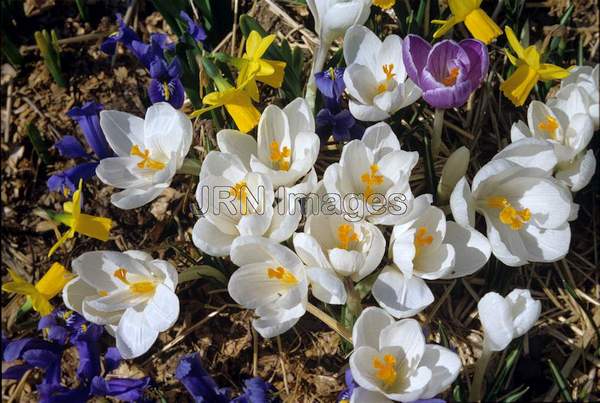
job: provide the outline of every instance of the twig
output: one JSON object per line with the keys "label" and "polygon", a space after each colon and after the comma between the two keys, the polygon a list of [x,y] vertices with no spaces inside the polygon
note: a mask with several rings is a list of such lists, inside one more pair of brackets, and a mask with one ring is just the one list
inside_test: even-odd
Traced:
{"label": "twig", "polygon": [[285,367],[285,364],[283,358],[283,352],[282,347],[281,340],[280,336],[277,336],[276,339],[278,349],[279,357],[279,361],[281,368],[283,378],[284,386],[287,395],[288,393],[288,396],[290,392],[289,389]]}

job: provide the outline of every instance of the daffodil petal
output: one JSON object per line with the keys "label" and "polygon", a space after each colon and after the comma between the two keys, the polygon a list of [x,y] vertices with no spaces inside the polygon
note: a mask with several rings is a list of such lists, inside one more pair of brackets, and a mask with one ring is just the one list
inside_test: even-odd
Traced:
{"label": "daffodil petal", "polygon": [[109,238],[110,229],[112,226],[112,220],[108,218],[102,217],[98,217],[85,214],[81,214],[77,223],[76,231],[82,234],[92,238],[98,239],[102,241],[107,241]]}
{"label": "daffodil petal", "polygon": [[501,84],[500,89],[509,100],[516,106],[522,106],[533,88],[539,79],[539,73],[523,63],[506,81]]}
{"label": "daffodil petal", "polygon": [[543,80],[560,80],[565,78],[569,76],[570,72],[566,69],[552,64],[541,64],[539,69],[540,79]]}
{"label": "daffodil petal", "polygon": [[518,58],[523,59],[524,59],[525,54],[524,53],[525,51],[522,45],[521,45],[514,32],[509,26],[505,26],[505,33],[510,46],[516,54]]}
{"label": "daffodil petal", "polygon": [[465,20],[465,24],[470,33],[476,38],[487,44],[488,44],[503,33],[499,26],[481,9],[477,8],[468,14]]}
{"label": "daffodil petal", "polygon": [[[433,37],[437,39],[441,37],[451,30],[454,26],[460,22],[458,19],[453,16],[451,18],[444,22],[444,24],[434,32]],[[439,21],[435,23],[437,24],[442,21]]]}
{"label": "daffodil petal", "polygon": [[55,262],[39,281],[37,283],[35,287],[39,292],[41,294],[48,299],[52,298],[62,291],[65,284],[73,278],[73,274],[68,271],[62,264]]}

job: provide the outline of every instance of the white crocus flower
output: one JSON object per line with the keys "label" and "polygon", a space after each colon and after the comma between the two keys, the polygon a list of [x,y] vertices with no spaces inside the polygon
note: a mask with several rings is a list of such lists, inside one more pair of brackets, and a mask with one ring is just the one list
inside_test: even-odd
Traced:
{"label": "white crocus flower", "polygon": [[320,141],[318,136],[315,132],[315,124],[314,119],[304,99],[298,98],[282,109],[274,105],[270,105],[263,111],[258,126],[257,141],[251,136],[235,130],[226,129],[220,131],[217,135],[218,146],[221,151],[237,155],[249,170],[267,175],[275,188],[282,186],[288,187],[293,186],[296,182],[309,173],[317,159],[319,153]]}
{"label": "white crocus flower", "polygon": [[555,177],[562,181],[574,191],[580,190],[589,183],[595,171],[596,161],[593,151],[586,149],[593,136],[594,131],[592,118],[586,113],[569,114],[558,108],[552,108],[539,101],[532,101],[528,110],[528,124],[521,122],[515,123],[511,130],[511,139],[514,144],[520,140],[533,137],[537,139],[546,141],[552,144],[557,157],[558,163],[555,168]]}
{"label": "white crocus flower", "polygon": [[402,57],[402,39],[396,35],[388,35],[383,42],[371,31],[363,26],[353,26],[346,33],[344,39],[344,56],[347,66],[344,75],[346,90],[350,96],[349,108],[353,116],[361,121],[383,121],[399,110],[413,103],[421,97],[421,90],[413,81],[408,78]]}
{"label": "white crocus flower", "polygon": [[530,330],[538,319],[541,312],[541,302],[533,299],[529,290],[519,289],[514,289],[505,298],[494,292],[489,292],[482,297],[478,304],[479,317],[482,324],[484,335],[483,347],[481,355],[477,362],[470,393],[470,401],[480,401],[481,390],[486,369],[493,352],[504,350],[510,343],[514,339],[522,336]]}
{"label": "white crocus flower", "polygon": [[289,249],[269,239],[253,236],[244,236],[236,239],[233,243],[231,250],[231,261],[239,267],[229,279],[228,290],[231,297],[238,303],[248,309],[254,309],[257,318],[253,320],[253,326],[263,337],[270,338],[281,334],[290,329],[306,311],[307,302],[308,284],[306,276],[306,268],[298,256]]}
{"label": "white crocus flower", "polygon": [[101,160],[95,172],[100,180],[108,185],[126,190],[111,195],[111,203],[122,209],[130,209],[140,207],[155,199],[169,186],[176,172],[182,165],[191,145],[192,139],[192,123],[186,115],[165,102],[159,102],[148,108],[144,119],[124,112],[110,110],[100,111],[100,125],[110,146],[117,156]]}
{"label": "white crocus flower", "polygon": [[486,218],[487,234],[494,255],[505,264],[509,266],[520,266],[530,262],[552,262],[563,258],[569,250],[571,234],[569,220],[574,210],[571,193],[545,170],[537,168],[526,168],[504,159],[496,159],[483,166],[474,177],[471,189],[465,177],[458,182],[451,196],[450,204],[455,221],[464,226],[474,227],[475,221],[475,212],[479,211]]}
{"label": "white crocus flower", "polygon": [[387,123],[382,122],[369,127],[365,132],[362,140],[353,140],[344,146],[339,163],[334,163],[327,167],[323,177],[323,182],[327,193],[340,197],[343,213],[351,218],[359,215],[375,224],[392,225],[407,221],[413,212],[431,203],[425,196],[413,197],[408,181],[411,172],[418,160],[418,153],[403,151],[395,134]]}
{"label": "white crocus flower", "polygon": [[314,102],[316,94],[316,88],[314,75],[322,70],[326,60],[329,49],[334,40],[342,36],[352,26],[358,24],[363,25],[369,17],[372,0],[307,0],[307,3],[315,22],[315,30],[319,36],[320,42],[314,54],[313,63],[307,86],[306,97],[310,108],[314,109]]}
{"label": "white crocus flower", "polygon": [[407,223],[395,226],[390,239],[390,254],[395,266],[386,266],[373,285],[372,292],[375,299],[388,313],[398,318],[410,317],[424,309],[435,300],[424,280],[457,278],[472,274],[485,265],[491,254],[491,248],[486,238],[471,226],[462,226],[453,222],[447,222],[443,211],[437,207],[429,206],[418,218]]}
{"label": "white crocus flower", "polygon": [[[353,378],[360,387],[374,393],[366,394],[375,397],[375,393],[384,394],[389,400],[407,402],[434,397],[449,387],[459,374],[462,365],[458,355],[446,348],[432,344],[427,344],[419,323],[413,319],[395,320],[381,308],[369,307],[362,312],[354,325],[352,335],[354,350],[349,360]],[[371,400],[360,400],[366,402]]]}
{"label": "white crocus flower", "polygon": [[470,157],[470,150],[463,146],[453,152],[448,158],[443,168],[437,188],[438,199],[441,204],[447,204],[453,189],[458,181],[467,173]]}
{"label": "white crocus flower", "polygon": [[232,242],[241,235],[250,235],[263,236],[281,242],[291,237],[297,228],[301,217],[301,210],[298,203],[288,203],[284,200],[274,207],[274,191],[269,177],[263,174],[248,171],[246,167],[236,155],[215,151],[211,151],[204,160],[200,172],[200,179],[196,193],[196,198],[203,215],[194,226],[192,235],[194,244],[202,251],[213,256],[225,256],[229,254]]}
{"label": "white crocus flower", "polygon": [[312,215],[307,218],[304,229],[304,233],[296,233],[293,240],[295,251],[308,267],[308,276],[311,282],[313,295],[324,302],[342,304],[346,302],[346,294],[344,287],[343,279],[349,278],[356,283],[374,271],[381,261],[385,252],[385,240],[380,230],[374,225],[366,221],[354,222],[348,222],[340,215]]}
{"label": "white crocus flower", "polygon": [[555,97],[548,99],[548,105],[552,107],[556,107],[564,111],[567,115],[571,116],[577,113],[583,113],[587,114],[592,118],[595,130],[600,129],[600,64],[594,67],[588,66],[579,66],[571,70],[569,76],[561,81],[561,87]]}
{"label": "white crocus flower", "polygon": [[104,325],[107,331],[116,338],[116,346],[123,358],[128,359],[138,357],[149,350],[157,338],[159,333],[168,330],[176,321],[179,314],[179,300],[174,291],[178,282],[178,274],[175,268],[166,261],[152,258],[149,254],[139,251],[116,252],[112,251],[96,251],[83,254],[72,262],[73,272],[78,275],[63,288],[63,299],[68,308],[81,314],[87,320],[95,324]]}

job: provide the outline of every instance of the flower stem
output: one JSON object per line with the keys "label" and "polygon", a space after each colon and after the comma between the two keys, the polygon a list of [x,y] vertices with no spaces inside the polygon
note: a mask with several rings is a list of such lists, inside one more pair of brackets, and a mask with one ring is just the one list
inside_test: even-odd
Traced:
{"label": "flower stem", "polygon": [[442,133],[444,118],[445,109],[438,108],[435,111],[433,126],[432,141],[432,157],[435,158],[438,156],[440,150]]}
{"label": "flower stem", "polygon": [[311,111],[314,111],[316,94],[316,83],[314,75],[318,72],[322,71],[324,66],[325,62],[331,42],[321,42],[318,47],[314,57],[312,66],[307,85],[305,97]]}
{"label": "flower stem", "polygon": [[350,331],[349,331],[337,321],[333,318],[321,310],[311,303],[307,303],[307,311],[320,320],[345,339],[352,344],[352,335]]}
{"label": "flower stem", "polygon": [[344,283],[347,295],[347,299],[346,304],[348,308],[352,314],[355,318],[359,316],[362,311],[361,299],[358,291],[354,287],[353,282],[350,277],[346,277]]}
{"label": "flower stem", "polygon": [[437,203],[437,181],[433,159],[432,146],[432,142],[428,134],[426,133],[424,134],[425,156],[425,163],[426,177],[429,190],[433,197],[435,203]]}
{"label": "flower stem", "polygon": [[482,396],[482,389],[485,373],[489,362],[493,352],[489,348],[487,342],[484,340],[482,353],[475,366],[475,371],[470,389],[469,396],[469,401],[480,401]]}

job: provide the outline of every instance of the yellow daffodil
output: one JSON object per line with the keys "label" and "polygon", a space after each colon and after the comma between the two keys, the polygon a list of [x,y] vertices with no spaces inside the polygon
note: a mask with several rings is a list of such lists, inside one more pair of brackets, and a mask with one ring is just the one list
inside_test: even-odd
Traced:
{"label": "yellow daffodil", "polygon": [[470,33],[477,39],[487,44],[502,34],[502,30],[498,26],[480,7],[482,0],[449,0],[448,2],[452,15],[448,20],[435,20],[431,21],[433,24],[442,25],[434,34],[434,38],[438,38],[444,35],[455,25],[459,23],[464,22]]}
{"label": "yellow daffodil", "polygon": [[239,130],[246,133],[253,129],[258,124],[260,117],[260,113],[253,104],[250,96],[244,89],[248,82],[244,83],[240,86],[234,87],[223,78],[217,78],[213,80],[219,90],[208,94],[203,99],[203,103],[210,106],[194,111],[191,115],[192,118],[199,116],[208,111],[219,107],[224,106],[235,122]]}
{"label": "yellow daffodil", "polygon": [[245,52],[241,58],[233,59],[233,62],[240,71],[237,80],[237,87],[243,87],[253,100],[259,101],[259,93],[256,85],[256,81],[262,82],[274,88],[280,88],[282,84],[284,76],[285,62],[263,59],[262,57],[272,43],[275,39],[276,35],[269,35],[263,38],[257,31],[252,31],[249,35],[246,41]]}
{"label": "yellow daffodil", "polygon": [[61,223],[70,227],[70,229],[62,235],[49,251],[48,256],[52,255],[60,245],[64,243],[67,239],[72,238],[78,233],[103,241],[108,241],[110,229],[112,226],[112,220],[104,217],[98,217],[81,213],[82,191],[82,181],[80,181],[78,189],[73,195],[72,201],[63,203],[64,213],[55,215],[54,218]]}
{"label": "yellow daffodil", "polygon": [[373,4],[383,10],[385,10],[389,9],[395,5],[396,1],[394,0],[373,0]]}
{"label": "yellow daffodil", "polygon": [[510,99],[515,106],[522,106],[536,83],[540,80],[544,81],[556,79],[564,79],[569,75],[569,71],[556,65],[541,63],[541,55],[535,46],[530,46],[525,48],[521,45],[512,29],[508,25],[505,29],[509,44],[516,56],[507,51],[505,51],[511,63],[517,67],[516,71],[505,81],[501,84],[500,88],[506,97]]}
{"label": "yellow daffodil", "polygon": [[38,312],[43,316],[50,314],[53,309],[53,305],[48,301],[61,292],[66,283],[75,276],[59,263],[54,263],[42,278],[34,285],[29,283],[14,271],[10,269],[8,270],[12,280],[2,285],[2,291],[26,295],[31,301],[33,309]]}

